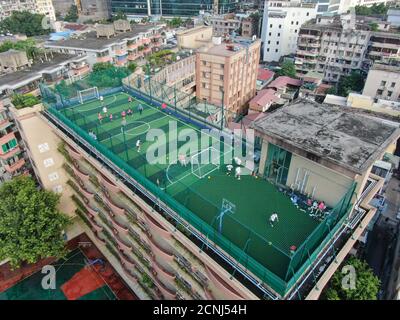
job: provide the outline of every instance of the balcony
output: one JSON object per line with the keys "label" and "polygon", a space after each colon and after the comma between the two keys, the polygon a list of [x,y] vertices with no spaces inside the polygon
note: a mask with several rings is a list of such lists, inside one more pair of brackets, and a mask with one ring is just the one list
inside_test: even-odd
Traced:
{"label": "balcony", "polygon": [[120,235],[116,234],[115,233],[115,238],[117,242],[119,247],[124,250],[130,252],[132,250],[132,246],[121,239]]}
{"label": "balcony", "polygon": [[152,265],[158,276],[159,274],[160,276],[160,278],[164,278],[166,282],[170,283],[172,284],[175,278],[175,274],[172,273],[166,270],[154,259]]}
{"label": "balcony", "polygon": [[88,200],[92,200],[94,197],[94,193],[92,193],[88,191],[83,187],[79,185],[79,188],[81,192]]}
{"label": "balcony", "polygon": [[224,280],[216,273],[212,270],[206,266],[206,271],[210,279],[215,286],[223,293],[226,298],[226,299],[237,300],[243,300],[243,297],[229,284]]}
{"label": "balcony", "polygon": [[13,173],[18,170],[22,167],[24,166],[25,162],[26,161],[22,158],[20,159],[14,163],[10,165],[4,165],[5,170],[10,173]]}
{"label": "balcony", "polygon": [[138,59],[142,56],[138,53],[132,54],[133,53],[129,54],[127,58],[129,61],[133,61]]}
{"label": "balcony", "polygon": [[91,216],[95,217],[98,216],[99,212],[98,211],[93,209],[89,206],[86,206],[86,208]]}
{"label": "balcony", "polygon": [[127,45],[128,50],[134,50],[138,48],[139,44],[137,43],[132,43]]}
{"label": "balcony", "polygon": [[164,238],[170,239],[172,237],[170,232],[164,229],[157,221],[147,214],[144,214],[144,217],[147,225],[150,229],[150,230],[156,234],[157,234]]}
{"label": "balcony", "polygon": [[89,175],[82,172],[77,168],[74,166],[76,165],[72,166],[72,169],[75,175],[81,179],[82,181],[87,182],[89,181]]}
{"label": "balcony", "polygon": [[93,232],[97,240],[104,244],[106,244],[106,240],[102,239],[99,234],[96,230],[94,231]]}
{"label": "balcony", "polygon": [[5,153],[6,154],[0,154],[0,159],[1,159],[5,160],[14,156],[20,152],[21,152],[21,148],[18,146]]}
{"label": "balcony", "polygon": [[120,188],[112,182],[112,181],[100,174],[99,173],[98,178],[99,180],[102,185],[112,192],[117,193],[120,191]]}
{"label": "balcony", "polygon": [[155,283],[159,289],[166,300],[175,300],[176,296],[176,292],[166,287],[162,282],[157,279],[155,279]]}
{"label": "balcony", "polygon": [[147,45],[145,44],[150,44],[151,43],[151,39],[147,38],[143,38],[142,40],[142,44]]}
{"label": "balcony", "polygon": [[84,75],[90,72],[90,67],[86,65],[85,66],[73,68],[72,70],[74,73],[74,75]]}
{"label": "balcony", "polygon": [[104,56],[102,57],[97,57],[97,62],[99,63],[112,62],[112,58],[109,56]]}
{"label": "balcony", "polygon": [[118,56],[123,56],[127,54],[127,51],[124,49],[117,49],[116,51],[115,49],[115,54]]}
{"label": "balcony", "polygon": [[0,145],[3,145],[14,139],[16,139],[13,131],[10,132],[6,134],[2,137],[0,139]]}
{"label": "balcony", "polygon": [[149,237],[149,244],[152,249],[153,253],[158,257],[160,257],[165,260],[169,262],[172,262],[174,259],[174,255],[166,251],[155,243],[151,237]]}
{"label": "balcony", "polygon": [[114,215],[111,214],[109,215],[112,221],[114,227],[120,232],[126,234],[128,234],[129,229],[121,224],[122,223],[119,223]]}
{"label": "balcony", "polygon": [[73,159],[78,160],[82,159],[82,155],[76,150],[70,146],[68,144],[68,149],[69,153]]}
{"label": "balcony", "polygon": [[105,197],[104,200],[104,201],[113,212],[115,214],[125,216],[125,212],[124,208],[122,208],[116,205],[112,202],[110,198]]}
{"label": "balcony", "polygon": [[125,264],[128,268],[134,269],[136,267],[136,263],[126,254],[122,251],[118,251],[118,253],[121,259]]}
{"label": "balcony", "polygon": [[90,222],[91,222],[92,227],[98,232],[100,232],[104,229],[103,228],[100,224],[99,225],[93,217],[90,216],[88,217]]}
{"label": "balcony", "polygon": [[129,268],[126,264],[124,260],[122,263],[122,267],[125,273],[128,277],[133,283],[137,283],[138,281],[138,280],[137,276],[132,273],[129,269]]}

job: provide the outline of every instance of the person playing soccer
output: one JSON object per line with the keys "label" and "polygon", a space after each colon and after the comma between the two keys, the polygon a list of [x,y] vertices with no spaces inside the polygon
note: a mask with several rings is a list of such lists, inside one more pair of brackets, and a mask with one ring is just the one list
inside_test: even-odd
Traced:
{"label": "person playing soccer", "polygon": [[131,103],[132,101],[132,97],[129,96],[128,99],[128,103]]}
{"label": "person playing soccer", "polygon": [[186,167],[187,165],[186,156],[183,154],[179,154],[178,158],[181,165]]}
{"label": "person playing soccer", "polygon": [[111,123],[113,119],[113,117],[112,112],[109,117],[110,121]]}
{"label": "person playing soccer", "polygon": [[140,104],[139,103],[138,110],[140,115],[142,115],[143,110],[143,106]]}
{"label": "person playing soccer", "polygon": [[130,107],[127,112],[127,115],[133,115],[132,109]]}
{"label": "person playing soccer", "polygon": [[235,172],[235,179],[236,177],[239,181],[240,180],[241,172],[241,167],[236,167]]}
{"label": "person playing soccer", "polygon": [[98,114],[98,118],[100,125],[102,122],[102,118],[103,118],[100,112]]}
{"label": "person playing soccer", "polygon": [[125,119],[126,115],[126,113],[124,109],[121,113],[122,118]]}
{"label": "person playing soccer", "polygon": [[104,107],[102,109],[103,113],[107,116],[107,114],[108,110],[106,105],[104,105]]}
{"label": "person playing soccer", "polygon": [[161,107],[162,109],[166,109],[167,108],[167,104],[166,103],[162,103]]}
{"label": "person playing soccer", "polygon": [[231,175],[232,169],[233,169],[233,165],[232,164],[228,164],[226,167],[227,171],[227,175]]}
{"label": "person playing soccer", "polygon": [[272,228],[273,226],[274,228],[275,222],[279,222],[278,214],[275,212],[273,212],[269,219],[269,222]]}
{"label": "person playing soccer", "polygon": [[136,144],[137,152],[140,152],[141,144],[140,138],[139,140],[137,140]]}

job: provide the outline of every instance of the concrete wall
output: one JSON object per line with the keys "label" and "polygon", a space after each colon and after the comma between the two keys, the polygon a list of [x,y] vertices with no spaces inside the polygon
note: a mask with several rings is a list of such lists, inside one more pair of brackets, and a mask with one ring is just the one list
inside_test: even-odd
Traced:
{"label": "concrete wall", "polygon": [[[376,98],[384,99],[394,101],[398,101],[400,93],[400,72],[393,71],[377,70],[371,69],[368,74],[367,79],[364,86],[363,94],[371,97]],[[382,94],[379,94],[378,90],[382,90]],[[389,97],[389,92],[391,93]]]}
{"label": "concrete wall", "polygon": [[196,49],[204,45],[204,42],[211,41],[213,33],[212,27],[202,26],[176,33],[177,37],[178,45],[179,48]]}
{"label": "concrete wall", "polygon": [[311,194],[315,186],[314,199],[323,200],[329,206],[335,206],[348,190],[353,182],[353,180],[318,164],[312,161],[296,155],[292,153],[292,157],[287,180],[287,186],[292,186],[295,182],[298,169],[300,169],[298,181],[303,181],[304,173],[307,169],[309,176],[304,188],[304,194]]}

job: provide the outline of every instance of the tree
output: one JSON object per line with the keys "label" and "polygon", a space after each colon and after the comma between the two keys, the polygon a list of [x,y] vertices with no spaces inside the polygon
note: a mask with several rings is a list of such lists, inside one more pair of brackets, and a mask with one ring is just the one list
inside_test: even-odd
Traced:
{"label": "tree", "polygon": [[78,10],[76,5],[71,5],[65,17],[64,18],[65,21],[70,22],[75,22],[77,21],[79,17],[78,14]]}
{"label": "tree", "polygon": [[378,31],[378,24],[376,22],[372,22],[369,24],[371,31]]}
{"label": "tree", "polygon": [[12,102],[14,106],[18,109],[26,108],[27,107],[31,107],[40,103],[40,100],[35,96],[31,94],[14,94],[12,97]]}
{"label": "tree", "polygon": [[128,68],[128,69],[131,73],[135,72],[135,71],[137,68],[137,64],[133,62],[132,62],[130,63],[129,64],[127,68]]}
{"label": "tree", "polygon": [[389,8],[389,6],[382,3],[378,4],[373,4],[373,5],[369,7],[360,5],[361,6],[355,6],[355,11],[356,15],[366,16],[373,15],[385,15],[387,12]]}
{"label": "tree", "polygon": [[348,76],[342,76],[339,81],[337,89],[337,94],[344,97],[347,97],[350,92],[354,91],[359,92],[363,89],[364,85],[364,77],[361,73],[354,71]]}
{"label": "tree", "polygon": [[34,263],[41,259],[48,257],[62,258],[66,252],[65,243],[62,232],[69,223],[69,218],[58,210],[59,199],[59,195],[51,191],[39,190],[36,186],[34,180],[29,177],[21,176],[4,183],[0,188],[0,260],[9,258],[12,266],[16,267],[20,266],[22,262]]}
{"label": "tree", "polygon": [[111,63],[107,62],[98,62],[100,63],[95,63],[92,68],[93,72],[96,72],[104,70],[108,70],[113,68],[113,65]]}
{"label": "tree", "polygon": [[278,76],[286,76],[294,78],[296,78],[296,71],[294,63],[290,61],[286,61],[281,64],[281,69],[280,69],[276,72]]}
{"label": "tree", "polygon": [[36,43],[34,39],[30,38],[29,39],[17,41],[18,42],[7,41],[3,42],[0,46],[0,52],[4,52],[9,50],[12,49],[21,51],[25,51],[29,59],[33,59],[37,57],[43,53],[43,50],[42,50],[36,46]]}
{"label": "tree", "polygon": [[174,27],[175,28],[179,27],[184,23],[182,19],[179,17],[175,17],[171,20],[170,20],[167,22],[170,27]]}
{"label": "tree", "polygon": [[52,30],[49,28],[43,28],[42,22],[45,17],[44,15],[32,13],[28,11],[13,11],[11,15],[0,22],[0,30],[2,34],[8,32],[16,34],[18,33],[27,35],[28,37],[47,34]]}
{"label": "tree", "polygon": [[345,265],[350,265],[354,267],[355,271],[355,284],[354,289],[350,288],[346,289],[342,284],[343,282],[347,282],[347,278],[343,278],[349,276],[349,273],[342,273],[342,270],[337,270],[330,281],[329,286],[324,295],[324,298],[330,300],[376,300],[380,285],[380,280],[374,275],[372,270],[366,262],[354,257],[350,257],[345,263]]}
{"label": "tree", "polygon": [[111,20],[114,21],[122,19],[123,20],[127,20],[127,15],[123,12],[119,10],[118,10],[115,15],[112,16]]}

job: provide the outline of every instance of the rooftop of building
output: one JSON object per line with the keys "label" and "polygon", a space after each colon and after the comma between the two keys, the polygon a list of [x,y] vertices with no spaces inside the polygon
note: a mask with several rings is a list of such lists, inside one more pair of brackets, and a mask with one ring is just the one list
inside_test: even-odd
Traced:
{"label": "rooftop of building", "polygon": [[180,30],[176,31],[176,35],[185,35],[187,36],[196,33],[200,31],[203,31],[208,30],[213,28],[210,26],[205,26],[201,25],[203,26],[196,26],[193,28],[182,30]]}
{"label": "rooftop of building", "polygon": [[400,64],[388,64],[378,63],[374,63],[370,70],[378,70],[385,71],[389,72],[398,73],[400,72]]}
{"label": "rooftop of building", "polygon": [[300,87],[302,85],[302,81],[298,79],[296,79],[286,76],[279,76],[279,77],[272,81],[268,86],[268,88],[281,88],[285,87],[289,85],[292,86],[296,86]]}
{"label": "rooftop of building", "polygon": [[210,44],[210,46],[204,46],[198,49],[198,52],[203,53],[207,53],[213,55],[226,57],[230,57],[235,55],[243,50],[247,49],[257,41],[260,42],[260,40],[253,41],[246,38],[237,37],[234,41],[226,42],[220,44],[214,45]]}
{"label": "rooftop of building", "polygon": [[29,67],[22,70],[4,75],[0,77],[0,92],[4,90],[9,89],[13,90],[34,80],[41,78],[43,72],[49,71],[53,70],[61,65],[70,61],[85,59],[84,56],[73,55],[57,53],[53,53],[48,55],[49,61],[39,62],[35,62]]}
{"label": "rooftop of building", "polygon": [[374,161],[378,159],[387,146],[400,136],[400,129],[390,126],[379,121],[353,112],[349,109],[299,99],[277,110],[266,117],[254,123],[254,128],[266,135],[275,138],[284,143],[317,156],[359,174],[363,173]]}
{"label": "rooftop of building", "polygon": [[131,31],[124,32],[118,33],[108,38],[104,37],[97,38],[97,34],[95,30],[82,35],[78,38],[62,40],[53,42],[47,42],[44,47],[61,47],[81,49],[92,50],[96,51],[104,49],[115,43],[121,42],[127,39],[132,39],[143,33],[149,32],[152,28],[158,28],[158,25],[133,25]]}
{"label": "rooftop of building", "polygon": [[257,80],[263,81],[267,81],[273,78],[275,74],[273,71],[267,69],[259,68],[258,69]]}
{"label": "rooftop of building", "polygon": [[[184,166],[177,164],[150,164],[145,156],[149,145],[145,139],[146,131],[136,124],[139,119],[141,123],[148,123],[150,127],[168,131],[169,122],[178,120],[178,132],[190,128],[198,130],[197,124],[188,120],[172,108],[165,110],[135,99],[134,109],[138,103],[146,107],[142,115],[137,114],[134,120],[128,118],[126,142],[130,146],[139,139],[144,143],[141,151],[131,148],[127,150],[121,136],[119,121],[108,122],[98,125],[97,112],[93,107],[99,104],[96,99],[79,105],[80,118],[73,115],[77,112],[75,106],[67,107],[61,112],[49,107],[48,112],[59,119],[79,136],[94,146],[97,150],[134,179],[139,182],[150,192],[162,197],[162,202],[168,205],[202,233],[225,250],[239,262],[246,260],[246,268],[258,276],[269,286],[280,293],[286,291],[285,283],[291,279],[290,265],[296,270],[306,261],[295,253],[290,253],[291,247],[299,248],[314,230],[319,226],[319,222],[310,217],[305,210],[302,211],[291,202],[290,196],[267,180],[245,173],[248,169],[244,165],[240,181],[228,174],[225,164],[217,168],[203,167],[208,173],[202,178],[193,173],[193,169],[190,165]],[[117,116],[129,107],[128,94],[123,92],[104,97],[110,111]],[[229,201],[235,205],[234,214],[225,214],[222,230],[218,231],[218,219],[223,201]],[[268,227],[267,220],[271,212],[279,212],[280,223],[273,228]],[[95,141],[86,133],[92,129],[98,133]],[[225,162],[228,155],[224,152],[222,156]],[[253,119],[260,118],[258,113]],[[295,265],[291,264],[295,256]]]}

